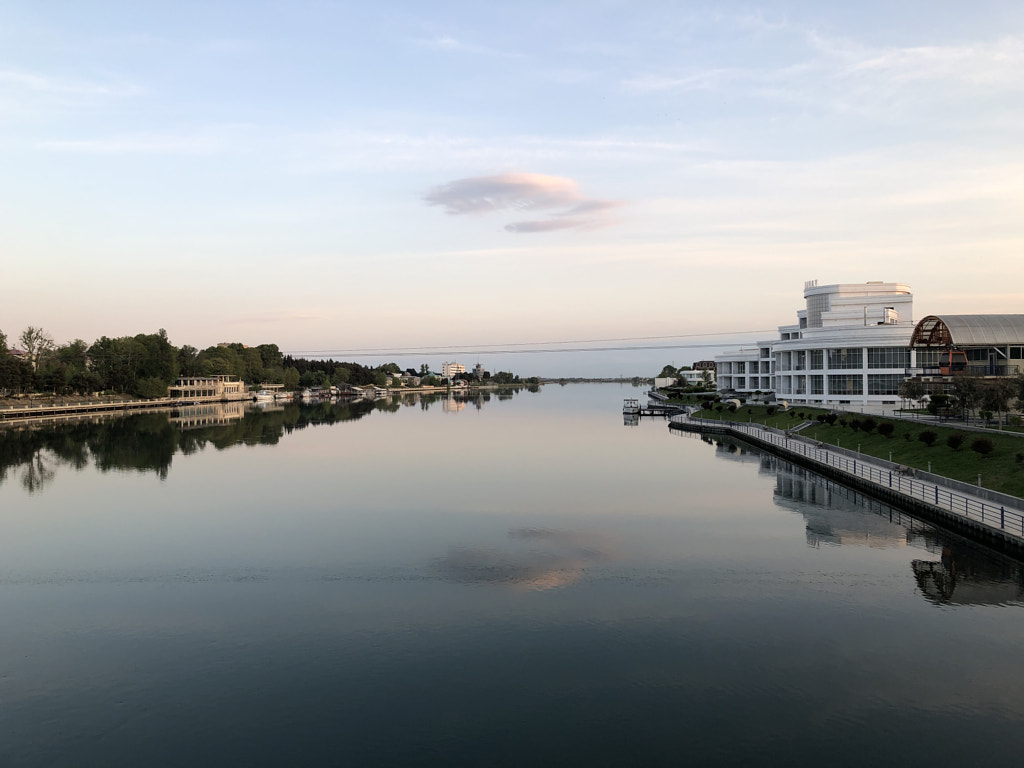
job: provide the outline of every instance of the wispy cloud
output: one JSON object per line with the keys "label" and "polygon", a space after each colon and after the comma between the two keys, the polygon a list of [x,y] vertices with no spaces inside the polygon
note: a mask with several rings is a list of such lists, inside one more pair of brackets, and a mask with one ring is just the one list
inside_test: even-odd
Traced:
{"label": "wispy cloud", "polygon": [[[744,67],[695,65],[677,71],[638,73],[621,81],[626,89],[638,92],[671,91],[731,91],[765,99],[802,103],[837,112],[879,112],[915,102],[951,102],[961,98],[1024,90],[1024,38],[1009,36],[997,40],[963,44],[904,47],[871,47],[851,40],[824,35],[815,30],[782,23],[761,25],[765,34],[780,33],[794,39],[794,50],[804,47],[804,59],[777,66]],[[931,83],[942,87],[926,88]]]}
{"label": "wispy cloud", "polygon": [[430,190],[423,198],[428,204],[442,206],[449,215],[480,214],[500,211],[521,212],[545,211],[551,217],[509,223],[504,227],[507,231],[519,233],[545,232],[566,229],[591,229],[612,223],[608,215],[620,202],[587,198],[580,192],[578,184],[572,179],[532,173],[508,173],[499,175],[458,179]]}
{"label": "wispy cloud", "polygon": [[110,95],[119,96],[134,95],[142,91],[138,86],[97,82],[75,78],[56,77],[42,73],[22,70],[0,69],[0,87],[42,94],[57,94],[83,96]]}
{"label": "wispy cloud", "polygon": [[476,44],[447,35],[440,35],[435,37],[417,40],[417,42],[424,47],[437,50],[479,55],[514,58],[521,58],[522,54],[508,52],[485,46]]}
{"label": "wispy cloud", "polygon": [[37,148],[47,151],[74,153],[112,155],[208,155],[231,151],[242,151],[258,140],[249,126],[230,126],[214,126],[182,132],[142,132],[87,139],[50,140],[38,142]]}

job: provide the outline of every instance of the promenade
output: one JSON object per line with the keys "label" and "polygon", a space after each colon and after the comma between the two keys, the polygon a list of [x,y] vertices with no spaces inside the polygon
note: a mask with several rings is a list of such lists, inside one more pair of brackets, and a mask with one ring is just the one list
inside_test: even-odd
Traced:
{"label": "promenade", "polygon": [[814,471],[939,523],[972,538],[1020,553],[1024,551],[1024,499],[1003,494],[871,457],[824,445],[806,437],[754,424],[694,418],[684,413],[670,417],[670,428],[736,437]]}

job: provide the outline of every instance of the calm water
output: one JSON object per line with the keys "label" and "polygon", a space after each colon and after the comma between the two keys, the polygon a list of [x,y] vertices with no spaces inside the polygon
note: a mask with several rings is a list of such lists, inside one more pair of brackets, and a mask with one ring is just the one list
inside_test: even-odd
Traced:
{"label": "calm water", "polygon": [[1017,764],[1024,749],[1024,579],[1019,565],[751,450],[671,433],[660,419],[624,426],[620,403],[640,390],[612,385],[570,385],[480,401],[312,407],[245,413],[226,411],[138,417],[31,431],[0,428],[0,766],[419,765],[884,765]]}

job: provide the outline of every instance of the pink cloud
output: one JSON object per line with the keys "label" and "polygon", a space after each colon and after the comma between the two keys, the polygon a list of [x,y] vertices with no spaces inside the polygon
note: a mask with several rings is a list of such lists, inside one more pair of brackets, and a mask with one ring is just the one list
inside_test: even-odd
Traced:
{"label": "pink cloud", "polygon": [[551,211],[550,215],[559,218],[509,223],[504,229],[517,233],[531,233],[570,229],[589,229],[609,223],[605,218],[606,213],[622,203],[587,198],[580,191],[577,182],[568,178],[528,173],[510,173],[501,175],[463,178],[433,188],[423,198],[428,204],[442,206],[449,215],[480,214],[508,210],[521,212],[530,211]]}

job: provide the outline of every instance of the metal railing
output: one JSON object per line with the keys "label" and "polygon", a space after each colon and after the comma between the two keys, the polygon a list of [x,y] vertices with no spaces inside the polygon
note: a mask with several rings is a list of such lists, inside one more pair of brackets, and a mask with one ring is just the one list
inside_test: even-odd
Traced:
{"label": "metal railing", "polygon": [[1009,508],[1004,504],[992,504],[975,497],[959,493],[936,484],[915,479],[912,475],[913,469],[883,467],[873,462],[842,455],[823,447],[790,437],[770,428],[736,422],[694,418],[676,414],[671,420],[676,423],[686,422],[709,426],[727,427],[734,432],[753,441],[773,445],[822,465],[832,467],[845,473],[868,481],[883,489],[887,489],[966,518],[1024,539],[1024,512],[1018,509]]}

